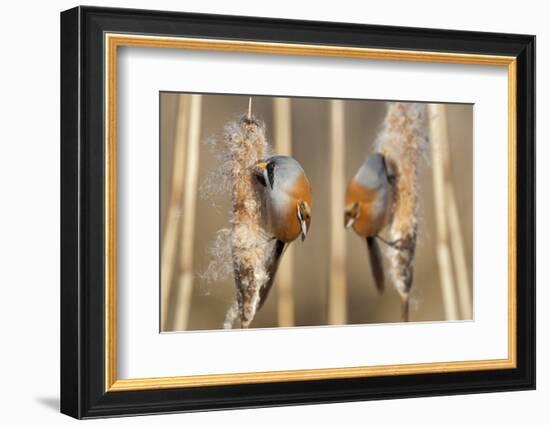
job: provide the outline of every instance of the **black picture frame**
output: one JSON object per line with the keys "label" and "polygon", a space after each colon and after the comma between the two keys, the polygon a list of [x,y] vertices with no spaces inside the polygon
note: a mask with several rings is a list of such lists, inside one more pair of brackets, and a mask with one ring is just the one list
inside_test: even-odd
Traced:
{"label": "black picture frame", "polygon": [[[77,7],[61,13],[61,413],[80,418],[304,404],[535,389],[535,36],[525,35],[442,30],[229,16],[123,9]],[[104,289],[104,144],[104,32],[129,33],[322,45],[513,56],[517,58],[517,305],[517,367],[512,369],[288,382],[111,392],[105,392]]]}

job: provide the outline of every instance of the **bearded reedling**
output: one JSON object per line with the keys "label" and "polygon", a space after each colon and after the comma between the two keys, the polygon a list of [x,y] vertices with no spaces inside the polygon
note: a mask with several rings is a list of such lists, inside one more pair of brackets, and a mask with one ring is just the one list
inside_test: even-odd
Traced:
{"label": "bearded reedling", "polygon": [[311,224],[311,214],[312,196],[310,183],[301,165],[293,157],[278,155],[268,158],[258,163],[255,172],[256,177],[263,187],[267,214],[267,229],[273,237],[275,242],[272,253],[266,264],[270,280],[261,288],[258,309],[263,305],[272,286],[282,255],[289,244],[299,237],[304,241]]}
{"label": "bearded reedling", "polygon": [[371,268],[376,287],[380,293],[384,291],[385,277],[382,254],[377,239],[382,231],[389,222],[391,214],[392,186],[394,177],[387,165],[384,153],[375,153],[367,157],[348,185],[346,195],[346,204],[344,222],[346,228],[353,228],[356,234],[365,239],[369,256]]}

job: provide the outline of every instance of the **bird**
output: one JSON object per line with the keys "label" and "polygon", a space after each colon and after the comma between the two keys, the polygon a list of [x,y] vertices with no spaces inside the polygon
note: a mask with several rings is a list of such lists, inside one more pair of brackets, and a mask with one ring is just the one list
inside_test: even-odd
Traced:
{"label": "bird", "polygon": [[386,160],[385,152],[377,152],[368,156],[347,186],[345,205],[344,222],[346,228],[352,227],[356,234],[366,239],[368,253],[372,272],[377,290],[381,293],[384,291],[385,281],[382,256],[377,239],[384,241],[379,235],[391,218],[391,205],[393,193],[393,188],[395,177]]}
{"label": "bird", "polygon": [[268,281],[260,290],[260,297],[258,305],[258,311],[265,302],[273,283],[281,258],[289,244],[299,237],[304,241],[310,228],[311,220],[312,192],[310,183],[300,163],[290,156],[274,155],[258,162],[255,167],[254,173],[263,190],[267,215],[267,228],[271,235],[274,242],[272,251],[268,256],[266,267],[268,275]]}

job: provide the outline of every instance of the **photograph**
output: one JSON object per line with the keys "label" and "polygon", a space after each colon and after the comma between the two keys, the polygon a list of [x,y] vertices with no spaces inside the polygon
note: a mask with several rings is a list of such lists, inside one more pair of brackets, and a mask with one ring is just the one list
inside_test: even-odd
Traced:
{"label": "photograph", "polygon": [[473,104],[416,102],[412,100],[340,99],[233,94],[160,92],[159,176],[160,210],[160,332],[263,328],[279,328],[473,320]]}

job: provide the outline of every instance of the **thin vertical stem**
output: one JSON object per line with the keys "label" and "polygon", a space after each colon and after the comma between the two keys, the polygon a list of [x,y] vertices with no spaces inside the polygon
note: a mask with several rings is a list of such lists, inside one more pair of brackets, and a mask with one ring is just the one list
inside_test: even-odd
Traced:
{"label": "thin vertical stem", "polygon": [[173,329],[173,317],[175,305],[171,302],[175,289],[173,283],[173,278],[175,259],[177,247],[177,239],[180,220],[179,219],[181,208],[181,201],[183,197],[183,188],[185,157],[185,144],[189,121],[189,105],[188,96],[179,95],[177,99],[175,132],[174,136],[172,173],[170,197],[164,235],[163,234],[161,257],[161,331],[168,331]]}
{"label": "thin vertical stem", "polygon": [[344,189],[345,185],[344,142],[345,138],[344,129],[344,123],[345,117],[343,100],[330,100],[330,127],[331,132],[330,147],[330,188],[331,192],[330,221],[331,246],[330,263],[329,300],[328,324],[345,324],[347,320],[347,293],[345,267],[345,229],[341,222],[344,215]]}
{"label": "thin vertical stem", "polygon": [[[278,301],[277,307],[278,323],[280,327],[287,327],[294,326],[295,321],[294,314],[293,274],[294,260],[294,251],[293,246],[291,243],[282,259],[277,273],[275,285],[277,289]],[[291,155],[292,151],[292,133],[291,100],[288,98],[273,98],[274,125],[274,132],[275,150],[278,154],[287,155]]]}
{"label": "thin vertical stem", "polygon": [[402,312],[401,310],[402,316],[402,321],[405,322],[409,322],[410,320],[410,297],[408,293],[407,296],[402,298]]}
{"label": "thin vertical stem", "polygon": [[457,204],[455,196],[454,189],[451,184],[448,191],[448,210],[447,208],[451,238],[454,263],[457,276],[458,289],[458,293],[460,304],[461,318],[467,320],[471,320],[473,316],[471,291],[470,286],[467,266],[465,257],[464,244],[462,236],[460,223]]}
{"label": "thin vertical stem", "polygon": [[429,114],[430,136],[430,141],[432,157],[432,164],[434,199],[437,233],[436,248],[440,274],[440,281],[446,318],[448,320],[459,320],[458,312],[449,241],[449,234],[446,213],[448,197],[447,192],[446,175],[448,172],[449,163],[445,161],[444,152],[444,146],[447,142],[446,121],[445,106],[441,104],[430,104],[428,107]]}
{"label": "thin vertical stem", "polygon": [[452,252],[456,277],[456,281],[461,318],[469,321],[472,317],[472,300],[467,266],[465,256],[464,246],[457,204],[451,170],[450,149],[448,137],[448,132],[446,112],[446,108],[444,106],[439,113],[442,127],[441,148],[442,157],[446,166],[446,185],[447,203],[446,208]]}
{"label": "thin vertical stem", "polygon": [[193,283],[193,250],[195,226],[197,189],[199,165],[199,157],[202,97],[201,95],[192,95],[190,102],[189,121],[184,186],[183,212],[180,237],[180,256],[177,301],[177,308],[174,322],[179,330],[186,330],[189,316]]}

